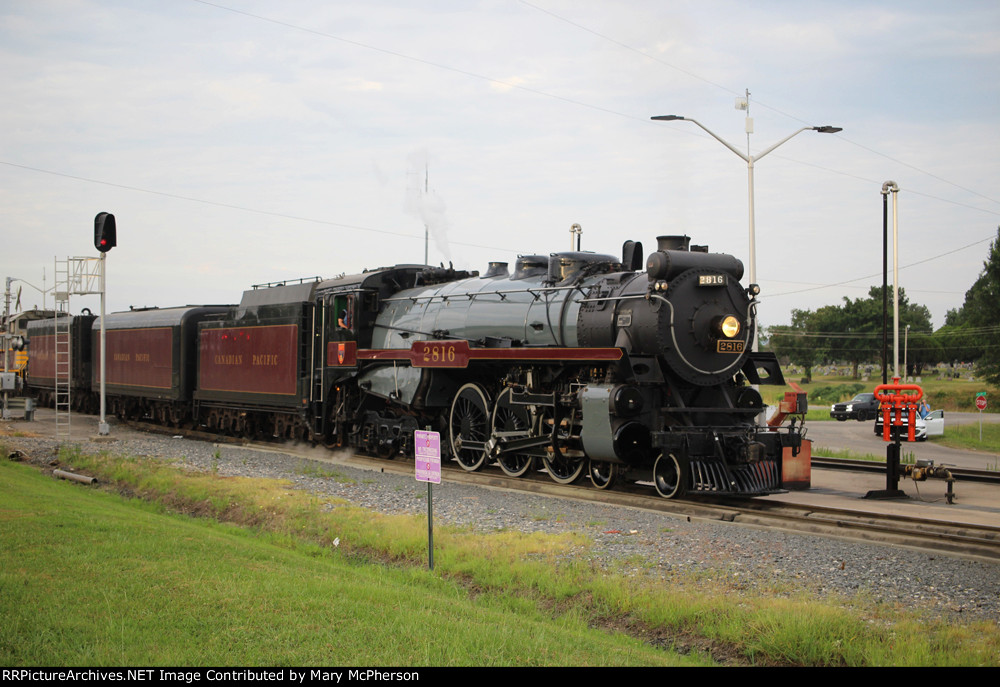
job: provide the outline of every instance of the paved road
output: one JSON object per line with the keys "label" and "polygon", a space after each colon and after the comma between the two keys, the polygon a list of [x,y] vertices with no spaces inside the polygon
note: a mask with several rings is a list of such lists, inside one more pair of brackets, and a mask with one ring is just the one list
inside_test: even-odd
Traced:
{"label": "paved road", "polygon": [[[844,449],[861,454],[868,453],[879,456],[885,456],[886,443],[874,434],[874,421],[862,422],[853,421],[837,422],[807,422],[808,433],[806,437],[812,440],[814,453],[818,453],[817,448]],[[931,459],[937,465],[944,465],[975,469],[998,469],[1000,465],[1000,456],[994,453],[948,448],[928,441],[904,444],[904,452],[912,452],[917,459]],[[970,424],[979,422],[979,413],[945,412],[946,433],[949,424]],[[982,422],[1000,422],[1000,414],[982,413]]]}

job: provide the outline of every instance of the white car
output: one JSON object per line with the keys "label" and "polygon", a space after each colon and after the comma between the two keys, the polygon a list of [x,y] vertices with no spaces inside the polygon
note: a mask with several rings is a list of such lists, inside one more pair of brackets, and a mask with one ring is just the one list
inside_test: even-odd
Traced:
{"label": "white car", "polygon": [[[944,411],[940,409],[929,413],[922,421],[926,427],[925,439],[931,436],[942,436],[944,433]],[[918,421],[917,428],[920,426]]]}
{"label": "white car", "polygon": [[[931,412],[924,418],[917,417],[915,423],[915,440],[920,441],[924,441],[931,436],[942,436],[944,433],[944,411],[940,409]],[[883,426],[882,415],[878,414],[876,420],[874,433],[878,436],[882,436],[883,432]],[[902,440],[908,440],[906,430],[907,418],[904,414],[903,420],[902,435]]]}

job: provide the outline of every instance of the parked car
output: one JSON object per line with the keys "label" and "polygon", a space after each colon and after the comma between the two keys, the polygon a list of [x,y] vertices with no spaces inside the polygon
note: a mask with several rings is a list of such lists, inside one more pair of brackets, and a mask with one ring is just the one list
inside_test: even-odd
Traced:
{"label": "parked car", "polygon": [[830,416],[839,421],[844,421],[848,419],[855,419],[862,422],[868,420],[873,419],[877,414],[879,402],[875,398],[873,393],[859,393],[852,399],[845,403],[838,403],[831,406]]}
{"label": "parked car", "polygon": [[[940,436],[944,434],[944,411],[940,409],[931,412],[924,418],[916,417],[915,426],[915,441],[925,441],[931,436]],[[908,417],[904,414],[902,420],[901,433],[901,439],[905,441],[909,441],[907,428],[908,424]],[[876,419],[874,432],[878,436],[882,436],[883,432],[883,420],[881,414]]]}

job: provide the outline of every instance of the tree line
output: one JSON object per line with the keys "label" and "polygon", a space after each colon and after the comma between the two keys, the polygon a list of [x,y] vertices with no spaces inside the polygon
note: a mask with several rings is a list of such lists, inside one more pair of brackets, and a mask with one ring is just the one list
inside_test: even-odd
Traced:
{"label": "tree line", "polygon": [[[962,307],[948,311],[944,327],[932,330],[930,313],[926,306],[911,303],[901,287],[899,291],[900,346],[906,338],[906,375],[920,375],[925,367],[940,363],[975,362],[978,373],[994,384],[1000,385],[1000,226],[996,238],[991,244],[983,270],[977,280],[967,292]],[[881,362],[883,305],[882,286],[872,286],[866,298],[852,299],[844,296],[842,304],[825,306],[815,310],[792,310],[791,325],[778,325],[768,328],[767,346],[779,357],[804,368],[806,380],[811,380],[813,366],[835,361],[851,363],[854,378],[858,378],[860,365]],[[888,348],[891,357],[893,300],[891,288],[888,295]]]}

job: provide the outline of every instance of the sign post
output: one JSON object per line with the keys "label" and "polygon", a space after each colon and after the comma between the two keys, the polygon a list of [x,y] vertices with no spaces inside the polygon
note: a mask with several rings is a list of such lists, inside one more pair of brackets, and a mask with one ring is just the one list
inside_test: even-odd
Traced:
{"label": "sign post", "polygon": [[977,392],[975,402],[976,406],[980,413],[980,442],[982,442],[982,412],[987,408],[987,397],[986,392]]}
{"label": "sign post", "polygon": [[432,572],[434,568],[433,557],[433,484],[440,484],[441,476],[440,433],[428,430],[415,430],[414,436],[416,481],[427,482],[428,494],[428,552],[429,568]]}
{"label": "sign post", "polygon": [[98,429],[98,435],[105,436],[109,434],[109,426],[106,420],[106,318],[105,308],[106,288],[105,276],[107,252],[116,246],[116,221],[114,215],[106,212],[100,212],[95,216],[94,227],[94,245],[100,253],[100,283],[101,307],[100,318],[101,322],[100,335],[101,350],[100,365],[100,417]]}

